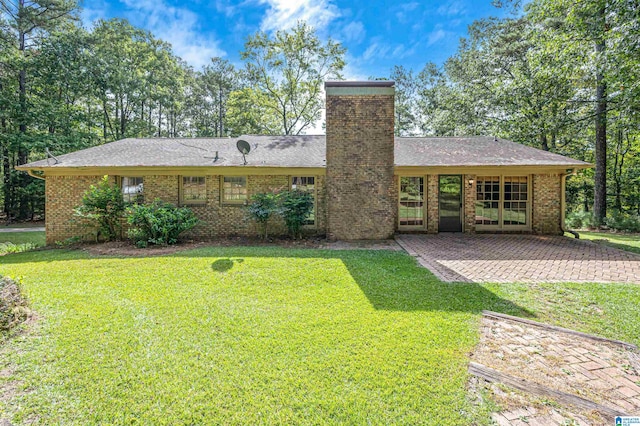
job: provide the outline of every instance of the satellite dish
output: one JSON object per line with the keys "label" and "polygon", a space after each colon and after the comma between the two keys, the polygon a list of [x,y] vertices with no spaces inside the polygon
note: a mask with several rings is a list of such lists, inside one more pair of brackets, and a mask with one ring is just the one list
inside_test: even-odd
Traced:
{"label": "satellite dish", "polygon": [[238,140],[236,145],[237,145],[238,150],[242,153],[245,166],[247,164],[246,157],[246,155],[250,152],[251,148],[249,143],[247,141],[243,140]]}

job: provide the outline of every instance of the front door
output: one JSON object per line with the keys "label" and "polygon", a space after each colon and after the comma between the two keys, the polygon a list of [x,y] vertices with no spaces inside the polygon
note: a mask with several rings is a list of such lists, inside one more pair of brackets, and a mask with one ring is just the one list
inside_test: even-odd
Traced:
{"label": "front door", "polygon": [[462,175],[439,175],[439,232],[462,232]]}

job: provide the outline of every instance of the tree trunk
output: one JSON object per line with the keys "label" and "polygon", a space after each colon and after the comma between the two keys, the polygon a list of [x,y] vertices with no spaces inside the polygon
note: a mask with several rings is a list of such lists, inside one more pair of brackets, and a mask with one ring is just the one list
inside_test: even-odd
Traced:
{"label": "tree trunk", "polygon": [[544,133],[543,133],[539,135],[540,145],[542,150],[543,149],[545,151],[549,151],[549,147],[547,135]]}
{"label": "tree trunk", "polygon": [[616,133],[616,150],[613,168],[614,170],[615,200],[614,198],[614,209],[618,211],[618,212],[622,211],[622,201],[621,197],[622,187],[621,179],[622,169],[624,159],[624,155],[622,147],[623,141],[623,137],[622,130],[618,129]]}
{"label": "tree trunk", "polygon": [[582,189],[582,191],[584,195],[584,201],[583,206],[584,212],[589,212],[590,210],[589,195],[590,191],[589,189],[586,181],[584,181]]}
{"label": "tree trunk", "polygon": [[124,100],[123,101],[124,96],[123,95],[120,99],[120,138],[124,138],[126,136],[127,118],[127,114],[125,113]]}
{"label": "tree trunk", "polygon": [[[1,149],[3,172],[3,189],[4,201],[3,210],[6,216],[7,223],[10,221],[11,206],[13,198],[13,194],[11,180],[11,170],[12,170],[10,158],[10,153],[8,147],[4,144],[2,144]],[[1,119],[1,125],[3,133],[6,133],[6,122],[4,118]]]}
{"label": "tree trunk", "polygon": [[[23,137],[26,133],[27,129],[26,119],[27,113],[26,88],[26,70],[23,68],[19,70],[19,106],[20,110],[19,121],[19,132]],[[24,58],[26,43],[26,35],[24,31],[23,12],[24,14],[24,0],[20,0],[18,4],[18,25],[19,31],[18,35],[19,39],[19,50]],[[18,149],[18,165],[26,164],[28,160],[28,151],[24,145],[24,138],[21,138]]]}
{"label": "tree trunk", "polygon": [[222,88],[223,87],[219,86],[219,137],[223,138],[223,114],[222,95]]}
{"label": "tree trunk", "polygon": [[606,130],[607,122],[607,89],[603,71],[605,66],[602,64],[606,46],[604,38],[605,9],[603,4],[599,12],[599,18],[602,22],[601,26],[603,33],[596,41],[595,49],[598,63],[596,74],[596,95],[595,142],[595,170],[594,193],[594,205],[593,212],[595,225],[600,226],[603,222],[607,212],[607,134]]}
{"label": "tree trunk", "polygon": [[118,98],[117,95],[114,101],[115,116],[113,124],[113,126],[111,127],[115,128],[115,139],[117,140],[121,139],[120,134],[119,136],[120,128],[119,124],[120,120],[120,114]]}

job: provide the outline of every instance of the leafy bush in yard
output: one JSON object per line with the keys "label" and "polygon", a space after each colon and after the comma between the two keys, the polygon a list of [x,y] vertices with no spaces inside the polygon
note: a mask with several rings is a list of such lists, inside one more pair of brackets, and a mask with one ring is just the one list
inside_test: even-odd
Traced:
{"label": "leafy bush in yard", "polygon": [[291,235],[294,239],[300,236],[300,231],[302,227],[312,210],[314,205],[313,197],[310,193],[297,190],[283,191],[279,194],[280,204],[280,213]]}
{"label": "leafy bush in yard", "polygon": [[268,236],[268,224],[273,215],[278,213],[278,194],[272,193],[260,193],[252,196],[250,202],[246,207],[247,213],[250,218],[257,222],[261,229],[261,233],[266,240]]}
{"label": "leafy bush in yard", "polygon": [[27,319],[29,314],[29,310],[25,299],[22,295],[19,283],[7,277],[0,277],[0,333],[5,334]]}
{"label": "leafy bush in yard", "polygon": [[145,247],[149,244],[162,245],[166,245],[175,244],[178,240],[178,236],[183,232],[193,228],[197,224],[198,220],[195,216],[192,210],[186,207],[177,207],[172,204],[161,201],[156,199],[152,204],[135,204],[130,206],[127,210],[127,221],[131,226],[128,232],[129,237],[135,242],[138,247]]}
{"label": "leafy bush in yard", "polygon": [[576,212],[570,213],[566,216],[565,222],[568,228],[578,229],[593,228],[594,225],[593,216],[591,212],[578,211],[580,212]]}
{"label": "leafy bush in yard", "polygon": [[109,183],[108,176],[104,176],[98,185],[92,185],[84,194],[82,200],[82,204],[75,209],[76,216],[87,219],[94,223],[98,226],[98,238],[101,236],[108,240],[118,239],[121,235],[121,225],[120,221],[125,210],[125,204],[123,200],[122,192],[118,185]]}
{"label": "leafy bush in yard", "polygon": [[27,251],[32,250],[38,247],[36,244],[30,242],[17,244],[10,242],[6,242],[4,243],[0,243],[0,255],[24,252]]}
{"label": "leafy bush in yard", "polygon": [[618,231],[629,232],[640,232],[640,216],[636,215],[631,215],[619,212],[616,212],[611,215],[605,218],[605,224],[610,228]]}

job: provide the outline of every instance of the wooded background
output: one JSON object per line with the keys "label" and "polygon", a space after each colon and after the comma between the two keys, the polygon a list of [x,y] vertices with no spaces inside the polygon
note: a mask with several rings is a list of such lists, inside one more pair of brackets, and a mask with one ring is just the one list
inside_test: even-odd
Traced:
{"label": "wooded background", "polygon": [[[128,137],[211,137],[247,134],[303,134],[321,120],[323,81],[342,78],[346,51],[337,41],[320,41],[313,28],[301,21],[290,31],[248,34],[240,66],[215,57],[202,70],[195,70],[172,53],[171,45],[121,19],[99,21],[89,30],[79,25],[79,5],[73,0],[0,0],[0,149],[2,176],[0,199],[6,220],[22,220],[42,217],[44,210],[44,182],[15,170],[15,166],[46,157],[47,150],[56,155]],[[440,67],[427,62],[422,70],[407,69],[400,64],[390,64],[390,74],[370,78],[396,80],[396,134],[446,136],[493,135],[594,163],[596,167],[568,179],[568,208],[570,212],[587,211],[597,226],[608,216],[637,217],[640,211],[640,7],[638,0],[534,0],[523,7],[511,2],[497,6],[513,9],[512,17],[483,19],[474,23],[455,54]]]}

